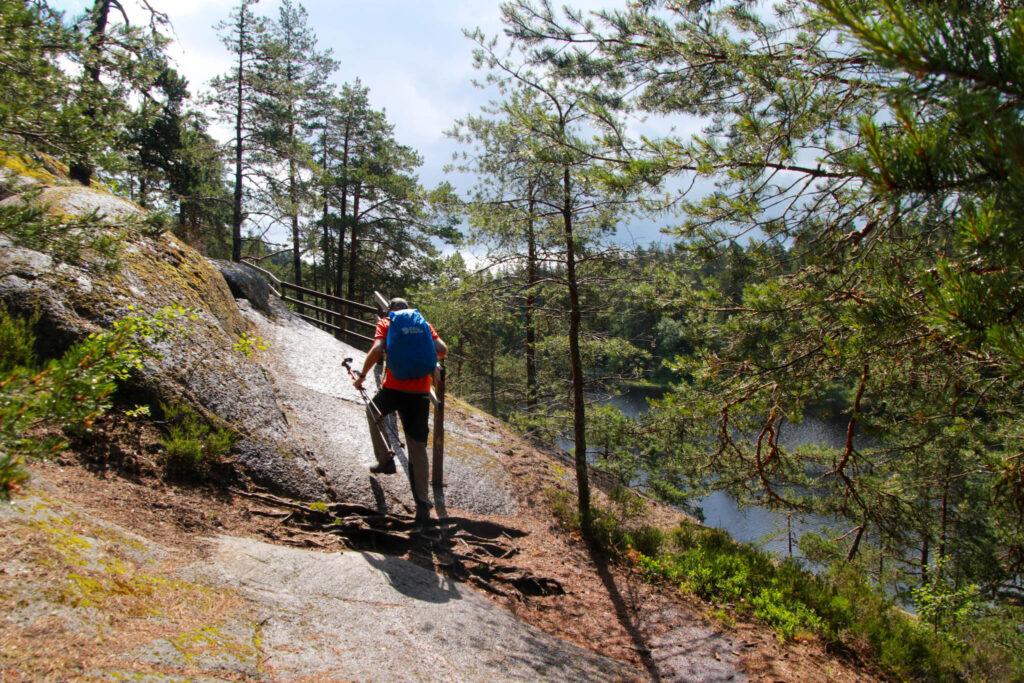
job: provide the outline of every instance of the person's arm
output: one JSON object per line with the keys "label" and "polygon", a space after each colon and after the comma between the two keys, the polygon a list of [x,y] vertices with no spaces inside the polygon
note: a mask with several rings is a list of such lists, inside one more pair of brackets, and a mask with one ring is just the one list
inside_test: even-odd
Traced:
{"label": "person's arm", "polygon": [[436,337],[433,339],[438,359],[444,359],[448,354],[448,348],[444,341],[440,337]]}
{"label": "person's arm", "polygon": [[361,389],[364,381],[369,372],[382,357],[385,347],[385,340],[379,338],[374,340],[372,347],[367,354],[361,371],[358,378],[354,380],[353,384],[357,389]]}

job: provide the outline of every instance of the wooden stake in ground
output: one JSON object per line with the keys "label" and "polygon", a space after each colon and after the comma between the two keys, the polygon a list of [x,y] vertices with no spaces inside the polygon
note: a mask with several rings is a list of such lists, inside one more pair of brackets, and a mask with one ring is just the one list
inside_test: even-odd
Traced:
{"label": "wooden stake in ground", "polygon": [[432,467],[432,485],[437,486],[442,486],[444,481],[443,469],[444,445],[444,417],[445,395],[445,367],[442,361],[435,370],[434,376],[436,387],[436,399],[434,420]]}

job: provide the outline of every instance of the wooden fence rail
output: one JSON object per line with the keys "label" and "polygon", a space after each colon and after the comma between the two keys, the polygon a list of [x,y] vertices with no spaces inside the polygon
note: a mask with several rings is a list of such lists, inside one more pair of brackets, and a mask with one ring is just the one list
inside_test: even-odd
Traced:
{"label": "wooden fence rail", "polygon": [[[353,313],[371,314],[375,318],[385,313],[377,307],[349,300],[302,286],[280,280],[272,273],[246,259],[245,263],[259,272],[270,281],[272,291],[284,301],[291,304],[296,308],[295,313],[301,318],[321,328],[333,332],[338,339],[343,336],[371,344],[374,338],[347,328],[344,323],[353,324],[372,331],[376,326],[376,319],[371,321],[349,315]],[[288,291],[312,297],[319,305],[288,295]],[[311,310],[328,318],[323,319],[310,314]],[[336,310],[327,308],[327,304],[335,304]]]}

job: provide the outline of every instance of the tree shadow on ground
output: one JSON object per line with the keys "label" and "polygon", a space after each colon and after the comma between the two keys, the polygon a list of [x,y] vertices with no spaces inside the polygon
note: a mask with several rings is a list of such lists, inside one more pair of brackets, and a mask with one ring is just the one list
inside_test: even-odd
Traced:
{"label": "tree shadow on ground", "polygon": [[634,648],[640,656],[644,666],[650,675],[653,681],[662,681],[661,676],[652,656],[650,648],[644,635],[638,625],[640,609],[633,596],[624,596],[610,570],[607,557],[603,550],[593,543],[588,543],[587,548],[592,562],[613,603],[619,622],[631,638]]}

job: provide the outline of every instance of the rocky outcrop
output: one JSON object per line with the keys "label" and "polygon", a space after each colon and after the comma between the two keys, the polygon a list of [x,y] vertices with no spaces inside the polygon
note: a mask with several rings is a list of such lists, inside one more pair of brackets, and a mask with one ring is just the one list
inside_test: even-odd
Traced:
{"label": "rocky outcrop", "polygon": [[636,672],[627,665],[553,637],[523,623],[469,587],[398,558],[373,553],[313,551],[223,535],[199,542],[206,547],[201,558],[100,518],[66,501],[58,484],[37,479],[40,490],[0,508],[0,532],[5,552],[0,554],[0,593],[6,616],[0,628],[4,648],[0,680],[30,680],[19,673],[48,671],[33,680],[372,681],[636,681]]}
{"label": "rocky outcrop", "polygon": [[[169,308],[183,312],[175,320],[176,334],[153,345],[160,357],[146,360],[144,371],[134,378],[131,387],[144,402],[168,401],[185,402],[210,417],[227,423],[241,435],[232,455],[254,481],[274,491],[305,499],[324,499],[328,494],[306,451],[291,432],[265,368],[235,347],[242,334],[253,329],[243,317],[224,278],[204,257],[169,233],[154,231],[143,222],[144,212],[136,205],[94,187],[53,183],[54,174],[46,169],[16,173],[10,157],[5,157],[0,187],[7,195],[0,204],[10,210],[32,204],[44,206],[49,219],[72,227],[59,235],[64,250],[48,251],[31,242],[12,225],[0,239],[0,298],[9,308],[27,313],[39,311],[40,356],[49,358],[63,352],[69,345],[129,314],[152,315]],[[73,249],[66,245],[77,240]]]}
{"label": "rocky outcrop", "polygon": [[[342,363],[349,356],[359,368],[364,353],[303,322],[283,305],[260,274],[245,265],[205,258],[170,233],[151,230],[140,207],[97,188],[63,183],[45,169],[14,181],[9,168],[0,185],[13,193],[0,201],[0,207],[44,206],[48,216],[77,234],[84,248],[45,251],[10,228],[0,239],[0,301],[22,312],[40,311],[41,357],[59,356],[69,345],[129,314],[154,315],[170,307],[184,312],[174,320],[178,333],[150,345],[158,354],[131,383],[135,402],[156,406],[159,401],[185,402],[214,420],[227,424],[240,435],[231,456],[249,478],[270,491],[302,500],[351,501],[380,508],[412,506],[410,490],[404,476],[370,478],[368,469],[374,462],[362,401]],[[449,506],[485,514],[513,514],[516,506],[493,433],[472,424],[472,415],[447,427],[445,478],[449,486],[436,486],[433,495],[439,513]],[[270,349],[248,354],[238,343],[243,334],[266,341]],[[401,469],[408,471],[401,435],[393,434]],[[114,251],[89,248],[92,243],[116,244]]]}
{"label": "rocky outcrop", "polygon": [[289,312],[287,308],[283,306],[273,293],[265,277],[252,268],[243,264],[219,259],[210,259],[211,263],[220,271],[235,299],[245,299],[258,311],[267,317],[273,319],[283,315],[287,316]]}

